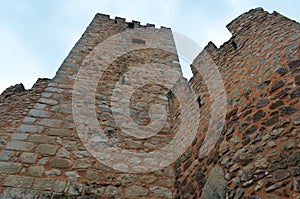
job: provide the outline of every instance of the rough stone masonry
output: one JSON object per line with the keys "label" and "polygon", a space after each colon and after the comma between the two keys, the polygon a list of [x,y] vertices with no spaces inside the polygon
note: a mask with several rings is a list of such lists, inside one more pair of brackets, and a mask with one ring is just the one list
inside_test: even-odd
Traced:
{"label": "rough stone masonry", "polygon": [[[189,83],[201,99],[200,113],[201,117],[197,135],[192,144],[176,162],[160,170],[143,173],[120,172],[111,168],[96,160],[87,150],[81,141],[75,126],[72,110],[72,92],[77,73],[84,59],[98,44],[115,35],[129,29],[143,28],[155,31],[152,36],[176,51],[171,29],[162,27],[158,30],[151,23],[143,26],[137,21],[127,22],[122,18],[110,19],[108,15],[97,14],[85,32],[64,61],[53,79],[39,79],[32,89],[26,91],[21,84],[9,88],[0,95],[0,198],[119,198],[202,198],[257,199],[300,198],[300,139],[299,135],[300,115],[299,109],[300,83],[300,24],[285,17],[275,11],[270,14],[259,7],[239,16],[226,26],[232,34],[231,39],[218,48],[211,42],[205,48],[217,65],[224,81],[227,99],[227,112],[223,130],[220,137],[212,137],[211,140],[217,143],[212,151],[205,155],[199,153],[207,131],[210,118],[210,106],[213,100],[210,96],[204,80],[195,67],[201,58],[201,53],[191,65],[193,76]],[[180,68],[177,55],[157,49],[134,51],[121,56],[109,65],[101,77],[95,93],[96,100],[95,107],[97,118],[106,136],[97,138],[98,141],[109,140],[109,144],[128,150],[150,152],[167,144],[174,138],[174,133],[182,121],[178,99],[167,89],[160,85],[146,85],[136,90],[130,99],[130,115],[137,124],[145,126],[150,122],[149,112],[151,104],[156,103],[165,105],[167,112],[166,122],[163,127],[157,134],[146,139],[138,139],[123,133],[114,119],[111,108],[111,101],[116,100],[112,94],[115,82],[121,80],[122,84],[128,84],[127,80],[121,76],[131,68],[151,62],[161,62],[170,66],[180,72]],[[140,38],[134,38],[131,45],[144,45],[147,41]],[[134,165],[137,159],[130,159]],[[185,133],[189,136],[189,128]],[[218,128],[217,122],[213,128]]]}

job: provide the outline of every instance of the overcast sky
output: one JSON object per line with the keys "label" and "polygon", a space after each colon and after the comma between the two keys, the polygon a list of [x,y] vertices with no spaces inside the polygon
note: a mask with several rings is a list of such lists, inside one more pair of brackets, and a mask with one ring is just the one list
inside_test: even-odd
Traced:
{"label": "overcast sky", "polygon": [[96,13],[101,13],[108,14],[113,18],[116,16],[124,17],[129,21],[134,20],[139,21],[143,24],[152,23],[158,27],[163,26],[170,27],[175,31],[189,37],[203,47],[210,41],[213,41],[218,47],[229,39],[231,35],[225,26],[232,20],[241,14],[255,7],[262,7],[269,12],[275,10],[292,19],[300,22],[300,4],[298,0],[219,0],[212,1],[206,0],[1,0],[0,15],[0,56],[1,60],[0,69],[0,94],[5,88],[18,83],[23,83],[27,89],[31,88],[34,82],[40,77],[52,78],[60,65],[71,49],[82,34]]}

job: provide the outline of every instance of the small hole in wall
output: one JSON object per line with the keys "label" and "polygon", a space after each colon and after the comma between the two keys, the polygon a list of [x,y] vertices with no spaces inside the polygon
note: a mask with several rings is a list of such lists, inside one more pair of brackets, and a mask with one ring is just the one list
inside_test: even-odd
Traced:
{"label": "small hole in wall", "polygon": [[132,38],[132,43],[138,44],[145,45],[146,41],[142,39],[136,38]]}
{"label": "small hole in wall", "polygon": [[198,105],[199,103],[199,108],[203,107],[202,106],[202,102],[200,96],[197,98]]}
{"label": "small hole in wall", "polygon": [[231,43],[233,46],[236,51],[237,49],[237,43],[233,40],[232,39]]}
{"label": "small hole in wall", "polygon": [[130,28],[134,28],[134,23],[130,22],[128,24],[129,29]]}
{"label": "small hole in wall", "polygon": [[125,85],[126,83],[125,77],[126,79],[125,74],[123,77],[122,75],[122,79],[121,82],[122,80],[122,85]]}
{"label": "small hole in wall", "polygon": [[117,20],[114,20],[114,23],[117,24]]}

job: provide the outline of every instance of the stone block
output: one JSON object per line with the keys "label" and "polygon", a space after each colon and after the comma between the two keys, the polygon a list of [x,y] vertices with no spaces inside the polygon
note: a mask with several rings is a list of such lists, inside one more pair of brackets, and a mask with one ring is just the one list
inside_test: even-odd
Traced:
{"label": "stone block", "polygon": [[20,172],[22,167],[22,164],[18,163],[10,162],[0,162],[0,173],[15,174]]}
{"label": "stone block", "polygon": [[31,187],[34,180],[34,178],[30,177],[22,176],[8,175],[3,182],[2,185],[5,186],[13,187],[18,188],[29,188]]}
{"label": "stone block", "polygon": [[14,150],[23,151],[31,151],[33,149],[34,145],[33,143],[20,141],[13,141],[9,142],[6,146],[6,149]]}

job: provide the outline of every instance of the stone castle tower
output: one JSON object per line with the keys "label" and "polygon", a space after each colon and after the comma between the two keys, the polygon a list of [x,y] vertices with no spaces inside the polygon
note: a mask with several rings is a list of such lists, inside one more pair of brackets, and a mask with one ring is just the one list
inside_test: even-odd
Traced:
{"label": "stone castle tower", "polygon": [[[249,199],[270,198],[300,198],[300,142],[299,138],[300,110],[300,24],[285,17],[276,12],[270,14],[259,7],[241,15],[226,26],[232,34],[231,39],[218,48],[210,42],[191,65],[193,76],[189,83],[183,78],[173,83],[173,88],[156,84],[145,84],[133,91],[129,88],[140,82],[154,81],[168,84],[168,80],[162,79],[159,75],[166,71],[177,76],[182,76],[171,29],[162,27],[158,29],[150,24],[143,26],[137,21],[127,22],[122,18],[110,19],[108,15],[97,14],[85,32],[64,61],[53,79],[39,79],[32,89],[26,91],[21,84],[7,89],[0,95],[0,198],[174,198],[245,198]],[[225,92],[215,92],[211,95],[211,90],[222,91],[221,86],[207,83],[202,71],[197,70],[198,65],[210,67],[214,62],[223,79]],[[186,149],[179,142],[171,148],[166,147],[176,138],[175,132],[180,132],[184,138],[189,138],[194,128],[198,130]],[[196,92],[185,104],[175,93],[190,93],[191,89]],[[213,119],[212,105],[219,109],[226,108],[226,115]],[[160,148],[167,149],[158,155],[158,161],[151,156],[144,158],[138,155],[152,154]],[[115,101],[129,104],[129,112],[114,105]],[[157,71],[156,79],[150,81],[143,75]],[[161,117],[165,115],[163,124],[152,125],[151,121]],[[77,103],[91,92],[93,96],[83,103]],[[165,167],[163,163],[175,157],[176,161]],[[224,104],[216,102],[225,95],[227,100]],[[184,149],[184,153],[178,159],[175,152]],[[144,131],[156,133],[148,136],[139,133]],[[123,149],[103,154],[114,147]],[[151,113],[155,104],[159,104],[155,114]],[[103,130],[103,134],[94,125],[95,121]],[[119,123],[116,118],[125,119],[126,123]],[[130,93],[129,98],[123,97],[123,93]],[[121,48],[123,42],[128,45],[126,49]],[[187,122],[183,131],[177,130]],[[205,52],[212,60],[206,60]],[[95,120],[90,120],[90,116],[94,116]],[[136,128],[136,124],[145,128]],[[200,123],[194,122],[199,117]],[[96,68],[100,64],[104,68]],[[78,85],[79,79],[84,80]],[[159,132],[155,129],[160,125]],[[164,49],[157,48],[164,45]],[[198,102],[197,107],[192,106]]]}

